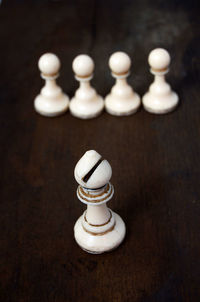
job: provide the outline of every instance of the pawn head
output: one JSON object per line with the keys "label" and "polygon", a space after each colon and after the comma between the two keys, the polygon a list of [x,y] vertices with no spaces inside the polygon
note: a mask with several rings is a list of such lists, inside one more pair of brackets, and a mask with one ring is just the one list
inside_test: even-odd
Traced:
{"label": "pawn head", "polygon": [[85,153],[78,162],[75,168],[74,173],[75,178],[78,183],[82,186],[89,189],[97,189],[102,187],[108,183],[112,175],[112,169],[110,165],[107,160],[103,159],[101,155],[94,150],[90,150]]}
{"label": "pawn head", "polygon": [[109,60],[109,66],[113,73],[117,75],[123,75],[128,73],[131,66],[131,62],[130,58],[126,53],[122,52],[114,52],[116,53],[112,54]]}
{"label": "pawn head", "polygon": [[60,68],[60,61],[58,57],[55,54],[51,53],[46,53],[40,57],[38,64],[39,70],[40,68],[41,73],[47,76],[53,76],[57,74]]}
{"label": "pawn head", "polygon": [[91,57],[87,55],[81,54],[83,55],[78,55],[73,61],[72,67],[75,74],[79,77],[83,78],[90,77],[92,74],[94,70],[94,63]]}
{"label": "pawn head", "polygon": [[153,50],[152,50],[149,55],[148,59],[149,65],[150,65],[152,70],[155,71],[160,72],[165,71],[167,70],[170,63],[170,56],[168,52],[165,49],[161,48],[157,48]]}

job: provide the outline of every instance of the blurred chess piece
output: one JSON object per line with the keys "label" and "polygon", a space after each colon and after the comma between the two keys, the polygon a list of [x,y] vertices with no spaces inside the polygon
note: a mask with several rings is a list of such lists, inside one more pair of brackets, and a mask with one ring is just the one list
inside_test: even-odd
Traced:
{"label": "blurred chess piece", "polygon": [[165,74],[167,74],[169,70],[170,59],[170,55],[166,50],[161,48],[157,48],[150,52],[148,60],[149,64],[151,68],[150,71],[155,77],[154,82],[150,85],[149,90],[143,97],[142,101],[145,109],[149,112],[157,114],[164,114],[170,112],[174,110],[178,103],[178,95],[174,92],[172,90],[170,86],[165,79]]}
{"label": "blurred chess piece", "polygon": [[87,55],[79,55],[74,59],[72,67],[75,74],[76,80],[80,82],[80,86],[77,90],[74,96],[70,102],[70,112],[75,116],[82,119],[88,119],[93,118],[101,114],[102,110],[103,110],[104,106],[103,98],[98,95],[95,89],[91,86],[90,81],[93,77],[94,65],[92,58]]}
{"label": "blurred chess piece", "polygon": [[114,192],[114,189],[112,185],[109,181],[112,174],[112,170],[110,165],[107,160],[103,159],[101,155],[93,150],[91,150],[86,152],[76,165],[74,172],[75,178],[79,185],[77,191],[77,195],[80,201],[87,205],[87,209],[77,221],[74,228],[74,235],[77,242],[81,247],[81,248],[90,253],[99,254],[116,248],[122,241],[125,235],[125,225],[120,216],[108,208],[106,204],[113,196]]}
{"label": "blurred chess piece", "polygon": [[41,76],[45,81],[45,86],[41,90],[40,94],[35,98],[34,105],[36,111],[40,114],[45,116],[52,117],[60,115],[64,113],[68,108],[69,103],[69,99],[67,95],[63,93],[61,88],[56,84],[56,78],[59,76],[60,62],[59,58],[54,54],[50,53],[46,53],[39,58],[38,66],[41,72]]}
{"label": "blurred chess piece", "polygon": [[133,91],[132,87],[127,83],[127,78],[130,72],[131,62],[130,57],[126,53],[122,52],[117,52],[112,54],[109,60],[109,66],[112,71],[112,76],[116,79],[116,83],[112,88],[110,93],[105,99],[105,108],[108,113],[119,116],[128,115],[135,113],[138,109],[141,103],[139,95]]}

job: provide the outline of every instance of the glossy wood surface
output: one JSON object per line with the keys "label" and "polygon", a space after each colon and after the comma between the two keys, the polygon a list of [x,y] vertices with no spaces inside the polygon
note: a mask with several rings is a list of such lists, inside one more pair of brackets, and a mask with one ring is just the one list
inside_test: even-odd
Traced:
{"label": "glossy wood surface", "polygon": [[[200,117],[199,12],[196,1],[151,1],[145,0],[127,1],[9,1],[3,1],[0,7],[0,60],[1,70],[0,93],[1,108],[0,113],[1,130],[0,141],[1,148],[0,249],[0,301],[41,302],[87,301],[104,302],[171,302],[200,301]],[[37,66],[38,59],[45,51],[56,52],[62,63],[61,74],[58,81],[64,91],[72,97],[78,85],[74,78],[71,65],[75,56],[84,52],[92,56],[96,66],[93,84],[101,96],[106,96],[114,83],[108,67],[109,56],[115,51],[120,50],[127,52],[133,61],[129,82],[141,96],[145,93],[153,79],[148,69],[147,56],[154,47],[165,47],[170,53],[173,61],[167,79],[180,98],[180,105],[173,113],[161,116],[149,114],[142,109],[130,117],[114,117],[105,113],[92,120],[79,120],[68,113],[58,118],[46,118],[39,115],[33,110],[33,101],[43,85]],[[76,163],[85,151],[93,148],[111,163],[113,170],[112,182],[115,188],[115,195],[108,205],[124,219],[127,227],[127,236],[122,245],[113,252],[100,255],[90,255],[80,249],[73,238],[73,226],[85,208],[76,197],[77,184],[74,179],[73,172]]]}

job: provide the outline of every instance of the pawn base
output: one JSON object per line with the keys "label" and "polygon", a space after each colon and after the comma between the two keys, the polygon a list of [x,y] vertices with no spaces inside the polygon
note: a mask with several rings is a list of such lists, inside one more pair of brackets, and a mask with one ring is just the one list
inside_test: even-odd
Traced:
{"label": "pawn base", "polygon": [[97,96],[97,98],[86,103],[85,103],[80,100],[75,99],[77,98],[72,98],[72,100],[70,102],[69,108],[72,115],[78,118],[83,119],[89,119],[94,118],[101,114],[102,110],[103,112],[104,104],[103,99],[99,96]]}
{"label": "pawn base", "polygon": [[41,115],[49,117],[53,117],[61,115],[67,111],[69,104],[69,99],[67,95],[63,94],[57,98],[56,99],[52,99],[47,97],[40,94],[35,99],[34,103],[34,107],[37,113],[41,114]]}
{"label": "pawn base", "polygon": [[101,235],[93,235],[84,230],[82,224],[82,216],[78,219],[74,227],[74,233],[75,239],[79,246],[85,251],[89,253],[95,254],[99,254],[110,251],[118,247],[124,239],[126,230],[125,225],[123,221],[119,215],[113,212],[112,213],[114,216],[115,220],[115,224],[114,228],[110,231]]}
{"label": "pawn base", "polygon": [[119,116],[127,116],[132,114],[136,112],[139,108],[141,103],[139,95],[136,93],[135,92],[133,98],[127,100],[121,99],[119,100],[111,94],[106,97],[105,102],[105,108],[108,113],[112,115]]}
{"label": "pawn base", "polygon": [[158,114],[165,114],[171,112],[177,107],[179,99],[178,100],[178,95],[174,92],[166,96],[155,96],[153,95],[149,92],[147,92],[143,97],[142,101],[144,109],[147,111],[151,113]]}

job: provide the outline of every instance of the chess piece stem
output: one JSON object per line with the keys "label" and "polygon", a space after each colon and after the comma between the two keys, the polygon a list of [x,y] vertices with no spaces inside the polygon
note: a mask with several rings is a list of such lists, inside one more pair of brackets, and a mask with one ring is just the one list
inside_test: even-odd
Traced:
{"label": "chess piece stem", "polygon": [[94,224],[100,225],[104,224],[109,220],[110,214],[109,210],[108,209],[106,204],[96,205],[96,206],[88,204],[87,207],[86,217],[89,224],[91,224],[96,225]]}
{"label": "chess piece stem", "polygon": [[46,82],[44,87],[42,88],[41,93],[44,96],[53,98],[52,99],[52,101],[58,101],[54,98],[57,96],[61,93],[62,93],[61,87],[57,86],[55,79],[50,79],[46,78]]}

